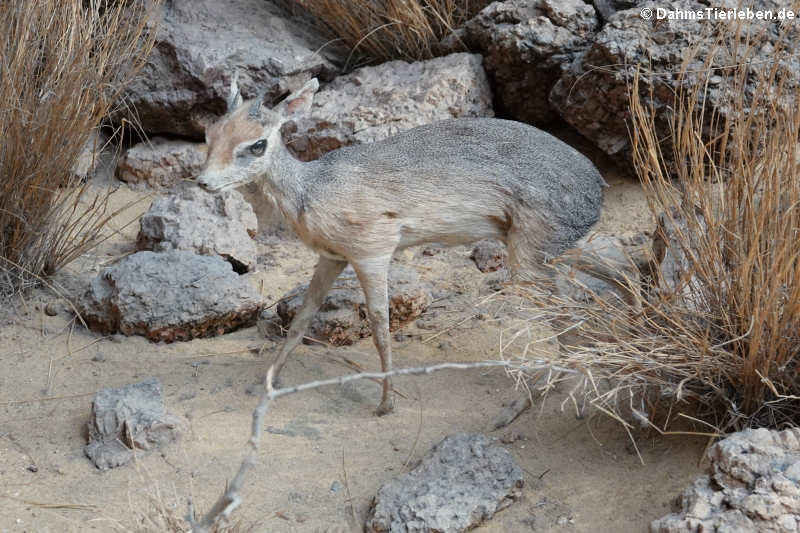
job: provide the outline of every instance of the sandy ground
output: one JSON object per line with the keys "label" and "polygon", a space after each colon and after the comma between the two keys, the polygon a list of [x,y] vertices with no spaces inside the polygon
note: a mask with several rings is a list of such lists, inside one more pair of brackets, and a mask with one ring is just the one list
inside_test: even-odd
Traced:
{"label": "sandy ground", "polygon": [[[253,385],[267,365],[255,352],[265,341],[256,326],[220,337],[173,344],[153,344],[140,337],[103,337],[77,326],[65,300],[50,290],[38,290],[3,309],[0,327],[0,532],[135,531],[150,519],[153,500],[184,515],[188,496],[201,511],[211,504],[238,467],[257,399]],[[403,472],[444,436],[459,431],[482,432],[503,406],[518,394],[502,371],[472,370],[396,379],[396,413],[379,419],[372,414],[379,398],[379,385],[371,382],[315,390],[278,400],[268,416],[259,462],[250,475],[243,492],[244,503],[235,516],[259,531],[360,531],[371,499],[382,483]],[[507,427],[492,434],[505,444],[527,473],[522,499],[474,531],[484,533],[513,531],[644,532],[650,521],[670,511],[670,503],[700,471],[698,463],[706,441],[649,436],[639,441],[644,465],[631,450],[629,439],[617,424],[599,416],[579,420],[568,409],[562,410],[563,393],[556,392]],[[428,310],[420,322],[405,327],[403,340],[393,340],[396,366],[413,366],[441,361],[472,361],[495,358],[502,334],[519,325],[516,312],[493,300],[481,303],[492,292],[462,246],[428,257],[415,248],[398,253],[397,260],[413,267],[451,297]],[[159,452],[139,455],[133,464],[107,472],[98,471],[83,454],[92,395],[102,388],[125,385],[151,377],[161,380],[169,412],[185,417],[189,427],[180,440]],[[259,245],[264,264],[249,278],[272,301],[311,275],[316,256],[291,238],[267,238]],[[353,372],[346,359],[375,370],[379,361],[370,338],[352,347],[300,346],[283,373],[287,383],[299,383]],[[104,265],[133,250],[138,226],[134,219],[150,205],[147,199],[115,219],[111,238],[58,275],[56,281],[72,294]],[[600,231],[624,233],[649,229],[651,222],[639,186],[599,158],[595,159],[610,183]],[[116,184],[113,207],[148,195]],[[55,302],[59,315],[46,316],[44,305]],[[274,343],[268,342],[267,357],[275,353]]]}

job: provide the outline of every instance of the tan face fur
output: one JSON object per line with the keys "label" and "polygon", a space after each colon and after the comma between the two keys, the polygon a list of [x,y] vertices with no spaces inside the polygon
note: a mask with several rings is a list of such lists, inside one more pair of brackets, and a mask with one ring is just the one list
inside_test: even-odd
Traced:
{"label": "tan face fur", "polygon": [[199,185],[210,192],[216,192],[250,183],[267,173],[278,142],[282,142],[280,138],[280,127],[286,121],[309,110],[313,96],[318,88],[317,79],[312,79],[298,91],[292,94],[272,110],[266,109],[255,101],[242,102],[237,96],[238,90],[234,83],[231,88],[232,96],[231,105],[236,106],[215,123],[207,128],[206,137],[208,146],[206,162],[200,174],[196,180]]}
{"label": "tan face fur", "polygon": [[[277,119],[263,122],[261,117],[253,118],[248,115],[248,110],[251,103],[246,102],[233,112],[225,116],[208,128],[206,135],[208,144],[207,157],[202,172],[197,178],[197,184],[211,192],[218,192],[228,188],[235,187],[252,182],[267,170],[270,149],[269,145],[272,140],[272,130],[278,131],[281,123]],[[261,115],[271,112],[267,111]]]}

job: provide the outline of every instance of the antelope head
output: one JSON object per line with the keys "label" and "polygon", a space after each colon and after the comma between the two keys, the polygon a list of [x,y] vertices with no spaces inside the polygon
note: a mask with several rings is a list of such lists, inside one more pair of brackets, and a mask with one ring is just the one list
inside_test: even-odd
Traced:
{"label": "antelope head", "polygon": [[206,139],[208,148],[206,161],[201,172],[196,180],[199,185],[211,193],[251,183],[268,172],[276,155],[283,152],[278,149],[282,142],[280,130],[282,124],[308,113],[319,85],[315,77],[270,110],[263,105],[263,95],[248,101],[243,101],[238,86],[236,73],[231,82],[227,113],[206,130]]}

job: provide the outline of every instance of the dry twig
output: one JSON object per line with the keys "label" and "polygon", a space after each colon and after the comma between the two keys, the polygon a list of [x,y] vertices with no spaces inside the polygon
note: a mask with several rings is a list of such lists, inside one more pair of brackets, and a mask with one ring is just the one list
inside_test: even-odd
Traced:
{"label": "dry twig", "polygon": [[193,533],[209,533],[216,524],[229,518],[231,514],[242,502],[240,492],[246,475],[255,464],[263,430],[263,422],[273,400],[288,395],[332,385],[340,385],[364,379],[380,379],[402,375],[423,375],[442,370],[453,369],[467,369],[496,367],[510,369],[517,368],[536,369],[551,368],[559,372],[576,373],[573,369],[555,366],[546,361],[483,361],[471,363],[442,363],[430,366],[399,369],[388,372],[368,372],[343,376],[335,378],[310,382],[295,386],[276,389],[272,387],[274,368],[270,367],[266,379],[266,387],[252,416],[251,433],[242,462],[235,476],[228,484],[225,491],[206,514],[198,522],[190,499],[186,520],[190,525]]}

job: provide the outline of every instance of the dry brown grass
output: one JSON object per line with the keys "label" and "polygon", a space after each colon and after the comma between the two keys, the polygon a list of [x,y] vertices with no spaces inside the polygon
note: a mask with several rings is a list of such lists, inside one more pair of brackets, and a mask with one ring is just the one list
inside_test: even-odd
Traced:
{"label": "dry brown grass", "polygon": [[438,43],[445,36],[490,3],[490,0],[293,0],[326,26],[355,53],[376,60],[389,60],[393,59],[418,60],[431,58],[438,54]]}
{"label": "dry brown grass", "polygon": [[105,195],[89,196],[89,189],[71,171],[92,131],[98,128],[112,107],[119,104],[121,91],[141,67],[153,43],[153,32],[148,28],[149,12],[144,1],[115,2],[103,0],[39,0],[30,2],[0,2],[0,130],[3,136],[0,147],[0,296],[5,296],[33,283],[42,275],[49,275],[93,246],[110,214],[106,212]]}
{"label": "dry brown grass", "polygon": [[[686,66],[694,59],[711,66],[711,57],[697,58],[698,49],[690,50],[679,77],[668,137],[661,137],[654,106],[636,77],[631,88],[632,138],[635,165],[655,216],[663,214],[664,227],[672,226],[678,243],[671,251],[684,256],[673,279],[658,271],[638,305],[629,305],[616,297],[598,298],[591,304],[543,294],[531,288],[519,289],[538,314],[537,318],[556,327],[569,323],[577,326],[569,333],[580,341],[563,343],[560,364],[583,371],[570,396],[576,408],[589,403],[623,422],[629,431],[637,424],[666,430],[679,416],[697,418],[708,433],[726,432],[753,425],[779,427],[800,422],[800,379],[797,359],[800,354],[800,138],[800,89],[789,86],[780,60],[786,52],[779,45],[755,77],[748,65],[755,50],[744,32],[738,37],[717,38],[709,56],[732,58],[727,68],[688,72]],[[710,76],[722,76],[723,95],[717,108],[707,105]],[[669,236],[659,229],[659,236],[666,241]]]}

